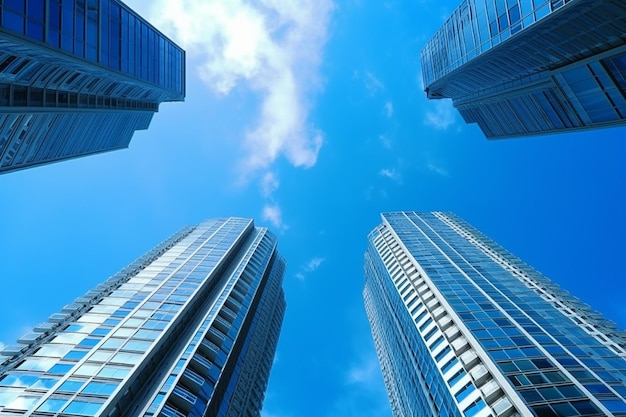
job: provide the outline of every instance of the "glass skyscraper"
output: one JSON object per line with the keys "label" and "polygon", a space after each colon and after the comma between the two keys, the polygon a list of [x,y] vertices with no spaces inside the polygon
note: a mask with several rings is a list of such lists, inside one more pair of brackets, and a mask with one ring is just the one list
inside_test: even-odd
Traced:
{"label": "glass skyscraper", "polygon": [[146,129],[162,101],[183,101],[185,93],[185,52],[120,1],[116,0],[0,0],[0,173],[58,161],[127,147],[135,130]]}
{"label": "glass skyscraper", "polygon": [[429,213],[398,212],[382,214],[383,223],[371,232],[365,257],[365,305],[394,416],[420,416],[495,417],[626,416],[626,337],[616,326],[453,214],[437,212]]}
{"label": "glass skyscraper", "polygon": [[114,417],[259,416],[285,310],[284,294],[282,284],[285,262],[276,249],[277,239],[264,228],[255,227],[251,219],[230,218],[205,221],[197,226],[183,229],[85,295],[77,299],[20,339],[17,345],[5,348],[0,355],[0,416],[95,416]]}
{"label": "glass skyscraper", "polygon": [[622,0],[464,0],[427,44],[421,53],[423,81],[428,97],[432,99],[450,98],[467,123],[477,123],[487,138],[502,138],[590,128],[606,127],[626,124],[626,3]]}

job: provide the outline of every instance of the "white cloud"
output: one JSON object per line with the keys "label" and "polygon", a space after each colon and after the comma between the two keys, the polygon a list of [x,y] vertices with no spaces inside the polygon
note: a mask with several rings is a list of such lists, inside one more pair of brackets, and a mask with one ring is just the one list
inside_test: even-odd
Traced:
{"label": "white cloud", "polygon": [[455,121],[455,110],[451,100],[434,100],[434,111],[427,111],[425,115],[424,124],[432,127],[438,130],[447,130]]}
{"label": "white cloud", "polygon": [[321,264],[325,261],[325,258],[318,257],[314,257],[305,265],[304,270],[307,272],[313,272],[318,269]]}
{"label": "white cloud", "polygon": [[400,172],[394,168],[390,169],[383,169],[378,173],[382,176],[390,179],[396,182],[401,183],[402,181],[402,176]]}
{"label": "white cloud", "polygon": [[273,193],[275,191],[279,188],[280,183],[278,178],[276,174],[272,172],[266,172],[261,179],[261,190],[264,197],[270,197]]}
{"label": "white cloud", "polygon": [[385,149],[391,149],[392,145],[392,140],[390,136],[381,134],[379,137],[378,137],[382,145]]}
{"label": "white cloud", "polygon": [[450,175],[448,171],[444,168],[438,165],[433,162],[429,162],[426,167],[432,172],[441,176],[446,177],[450,177]]}
{"label": "white cloud", "polygon": [[4,343],[0,342],[0,352],[6,348],[6,345]]}
{"label": "white cloud", "polygon": [[242,83],[261,95],[261,106],[256,125],[247,132],[244,145],[247,155],[241,164],[245,176],[271,165],[280,155],[284,155],[293,166],[310,167],[315,165],[323,140],[323,134],[310,124],[308,119],[312,98],[320,89],[319,71],[323,47],[327,39],[328,25],[334,6],[331,0],[157,0],[152,10],[159,20],[156,24],[173,29],[174,37],[188,52],[188,62],[197,64],[195,69],[206,85],[217,94],[225,95]]}
{"label": "white cloud", "polygon": [[305,275],[303,273],[299,272],[295,274],[295,276],[298,280],[303,281],[305,279]]}
{"label": "white cloud", "polygon": [[346,379],[348,384],[379,384],[379,380],[381,376],[380,366],[377,357],[373,355],[365,358],[357,365],[352,367],[348,372]]}
{"label": "white cloud", "polygon": [[359,71],[355,71],[353,75],[355,79],[363,81],[364,85],[370,96],[374,96],[379,92],[385,90],[385,86],[375,75],[368,71],[365,71],[362,76]]}
{"label": "white cloud", "polygon": [[285,227],[282,220],[282,212],[280,207],[276,204],[272,203],[273,204],[266,204],[263,209],[262,216],[263,220],[269,221],[274,227],[282,231]]}
{"label": "white cloud", "polygon": [[393,116],[394,110],[393,104],[391,101],[387,101],[384,106],[385,112],[388,118],[390,118]]}

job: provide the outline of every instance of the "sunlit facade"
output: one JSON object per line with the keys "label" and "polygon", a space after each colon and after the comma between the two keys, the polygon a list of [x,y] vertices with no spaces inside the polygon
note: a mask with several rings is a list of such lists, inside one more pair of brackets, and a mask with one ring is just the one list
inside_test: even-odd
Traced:
{"label": "sunlit facade", "polygon": [[147,129],[160,103],[166,101],[183,101],[185,94],[185,52],[120,1],[114,0],[0,0],[0,173],[127,147],[135,130]]}
{"label": "sunlit facade", "polygon": [[183,229],[85,295],[77,299],[20,339],[18,345],[6,347],[0,354],[0,416],[63,416],[144,417],[259,416],[285,310],[282,282],[285,264],[276,247],[277,239],[265,229],[256,227],[251,219],[229,218],[206,221],[197,226]]}
{"label": "sunlit facade", "polygon": [[394,416],[417,416],[496,417],[626,416],[626,340],[623,333],[611,323],[462,220],[450,213],[397,212],[382,214],[383,223],[370,233],[365,258],[365,305]]}
{"label": "sunlit facade", "polygon": [[626,124],[626,5],[623,0],[464,0],[427,44],[421,53],[423,81],[428,97],[432,99],[450,98],[467,123],[477,123],[487,138],[501,138],[622,125]]}

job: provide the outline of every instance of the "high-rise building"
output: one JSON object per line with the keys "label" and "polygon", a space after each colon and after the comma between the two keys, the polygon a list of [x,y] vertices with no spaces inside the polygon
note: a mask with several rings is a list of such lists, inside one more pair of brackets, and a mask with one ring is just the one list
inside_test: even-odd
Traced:
{"label": "high-rise building", "polygon": [[487,138],[500,138],[621,125],[626,124],[626,5],[623,0],[464,0],[427,44],[421,53],[423,80],[428,99],[450,98],[467,123],[477,123]]}
{"label": "high-rise building", "polygon": [[383,223],[371,232],[365,257],[365,305],[394,416],[506,417],[619,416],[626,416],[626,339],[614,324],[569,294],[459,218],[449,213],[396,212],[382,214]]}
{"label": "high-rise building", "polygon": [[205,221],[198,226],[183,229],[85,295],[65,307],[18,341],[18,345],[5,348],[0,357],[0,416],[93,416],[114,417],[259,416],[285,310],[284,294],[282,284],[285,262],[276,249],[277,239],[265,229],[256,227],[251,219],[230,218]]}
{"label": "high-rise building", "polygon": [[183,101],[185,93],[185,52],[120,1],[110,0],[0,0],[0,173],[87,155],[128,147],[134,131],[148,128],[151,119],[162,101]]}

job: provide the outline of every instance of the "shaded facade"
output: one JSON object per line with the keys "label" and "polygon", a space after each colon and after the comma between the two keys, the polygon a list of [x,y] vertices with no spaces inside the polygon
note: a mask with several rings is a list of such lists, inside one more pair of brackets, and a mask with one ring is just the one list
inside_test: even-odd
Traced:
{"label": "shaded facade", "polygon": [[128,147],[134,131],[147,128],[160,103],[166,101],[183,101],[185,93],[185,52],[120,1],[114,0],[0,0],[0,173],[87,155]]}
{"label": "shaded facade", "polygon": [[398,212],[382,214],[383,223],[371,232],[365,257],[365,305],[394,416],[429,416],[488,417],[526,416],[549,417],[572,416],[626,416],[626,340],[622,332],[596,312],[552,283],[546,278],[453,214],[436,212],[430,213]]}
{"label": "shaded facade", "polygon": [[421,52],[423,80],[428,97],[432,99],[450,98],[467,123],[477,123],[487,138],[503,138],[591,128],[608,127],[626,124],[626,4],[621,0],[464,0]]}
{"label": "shaded facade", "polygon": [[67,305],[18,341],[18,345],[5,348],[0,355],[0,416],[164,416],[172,417],[201,416],[259,416],[285,310],[282,282],[285,265],[284,260],[276,250],[277,239],[264,228],[256,228],[251,219],[229,218],[206,221],[197,226],[183,229],[82,297]]}

